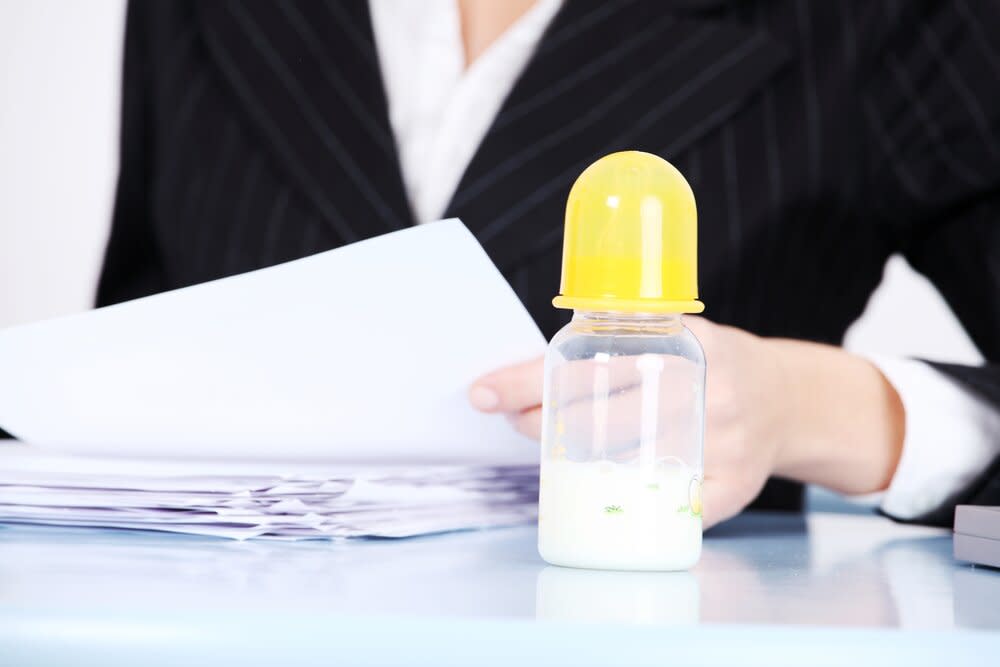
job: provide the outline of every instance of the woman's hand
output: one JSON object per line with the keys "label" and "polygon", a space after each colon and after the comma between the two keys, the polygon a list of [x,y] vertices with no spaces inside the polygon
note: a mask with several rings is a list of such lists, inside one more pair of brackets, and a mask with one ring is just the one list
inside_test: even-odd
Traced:
{"label": "woman's hand", "polygon": [[[685,323],[701,341],[707,361],[705,454],[704,517],[706,528],[739,513],[759,492],[769,476],[774,475],[822,485],[844,493],[866,493],[886,489],[898,462],[903,440],[903,409],[895,390],[872,364],[837,347],[793,340],[763,338],[697,317],[686,317]],[[540,435],[543,362],[539,359],[502,369],[476,380],[468,395],[473,405],[484,412],[505,413],[516,429],[537,440]]]}

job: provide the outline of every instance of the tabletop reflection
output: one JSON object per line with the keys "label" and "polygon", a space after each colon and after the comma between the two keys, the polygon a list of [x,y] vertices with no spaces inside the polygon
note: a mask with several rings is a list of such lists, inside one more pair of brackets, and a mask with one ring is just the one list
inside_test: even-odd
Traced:
{"label": "tabletop reflection", "polygon": [[279,616],[289,610],[335,614],[500,617],[658,625],[740,623],[798,625],[872,626],[939,629],[955,627],[1000,628],[1000,572],[953,561],[948,531],[894,524],[878,517],[816,513],[805,515],[747,515],[707,533],[701,562],[691,572],[669,573],[590,571],[546,566],[536,553],[534,527],[460,533],[415,539],[330,543],[239,542],[141,532],[87,530],[0,525],[0,617],[23,610],[88,615],[124,610],[150,613],[182,609],[235,609]]}

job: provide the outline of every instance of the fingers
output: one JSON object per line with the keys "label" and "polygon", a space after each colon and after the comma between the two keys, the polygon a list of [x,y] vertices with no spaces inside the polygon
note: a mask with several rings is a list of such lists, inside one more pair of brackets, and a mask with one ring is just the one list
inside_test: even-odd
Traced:
{"label": "fingers", "polygon": [[541,432],[542,410],[539,408],[534,408],[526,411],[509,415],[508,419],[517,431],[530,438],[536,440],[540,440]]}
{"label": "fingers", "polygon": [[543,381],[543,359],[539,357],[530,361],[498,370],[475,381],[468,392],[470,403],[478,410],[491,413],[516,413],[531,409],[541,404]]}
{"label": "fingers", "polygon": [[[530,361],[501,369],[480,378],[473,383],[469,391],[469,400],[475,408],[485,412],[516,413],[541,405],[544,365],[544,359],[540,357]],[[629,356],[617,356],[600,362],[590,359],[566,362],[556,370],[555,384],[562,388],[558,402],[566,402],[591,396],[599,387],[606,393],[629,387],[641,380],[641,375],[636,367],[636,358]]]}
{"label": "fingers", "polygon": [[726,484],[724,480],[716,478],[706,477],[703,486],[703,529],[707,529],[732,517],[739,513],[743,505],[739,500],[732,484]]}

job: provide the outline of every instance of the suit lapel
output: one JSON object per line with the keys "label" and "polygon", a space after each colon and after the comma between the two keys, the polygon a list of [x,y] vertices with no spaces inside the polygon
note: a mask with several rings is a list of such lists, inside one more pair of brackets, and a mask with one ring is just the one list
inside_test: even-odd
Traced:
{"label": "suit lapel", "polygon": [[788,60],[788,53],[764,34],[719,18],[711,0],[691,0],[669,3],[673,10],[664,12],[662,2],[603,3],[598,0],[568,0],[544,36],[526,70],[515,85],[465,173],[447,212],[463,219],[501,268],[508,269],[561,239],[564,201],[576,176],[592,161],[609,152],[628,149],[645,150],[672,159],[703,135],[723,123]]}
{"label": "suit lapel", "polygon": [[[573,180],[590,162],[611,151],[635,148],[673,158],[736,112],[789,59],[785,49],[762,34],[720,17],[721,0],[566,0],[463,175],[446,215],[462,218],[501,268],[508,268],[559,241],[564,203]],[[401,174],[366,0],[286,3],[230,0],[197,4],[205,41],[226,85],[238,100],[236,106],[298,189],[310,199],[345,243],[413,224]]]}
{"label": "suit lapel", "polygon": [[201,27],[210,53],[227,85],[238,100],[237,108],[299,190],[311,200],[344,243],[412,225],[392,133],[367,2],[294,2],[230,1],[197,3]]}

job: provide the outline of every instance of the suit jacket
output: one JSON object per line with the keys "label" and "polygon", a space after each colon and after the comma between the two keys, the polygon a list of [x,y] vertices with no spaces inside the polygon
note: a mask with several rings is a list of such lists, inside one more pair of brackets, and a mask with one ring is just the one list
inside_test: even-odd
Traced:
{"label": "suit jacket", "polygon": [[[659,154],[677,165],[692,183],[700,209],[700,280],[708,317],[758,333],[838,344],[875,289],[889,254],[900,252],[939,289],[989,362],[981,367],[934,363],[936,368],[1000,407],[1000,84],[1000,9],[987,3],[752,0],[566,0],[517,81],[461,180],[446,214],[463,218],[549,337],[567,320],[549,301],[558,289],[564,203],[573,180],[592,160],[611,151],[637,149]],[[113,225],[97,299],[103,305],[274,264],[414,224],[406,201],[366,0],[174,2],[131,2],[127,17],[120,176]],[[1000,462],[924,521],[949,524],[954,502],[1000,503]],[[802,501],[798,486],[769,484],[759,503],[792,508]]]}

